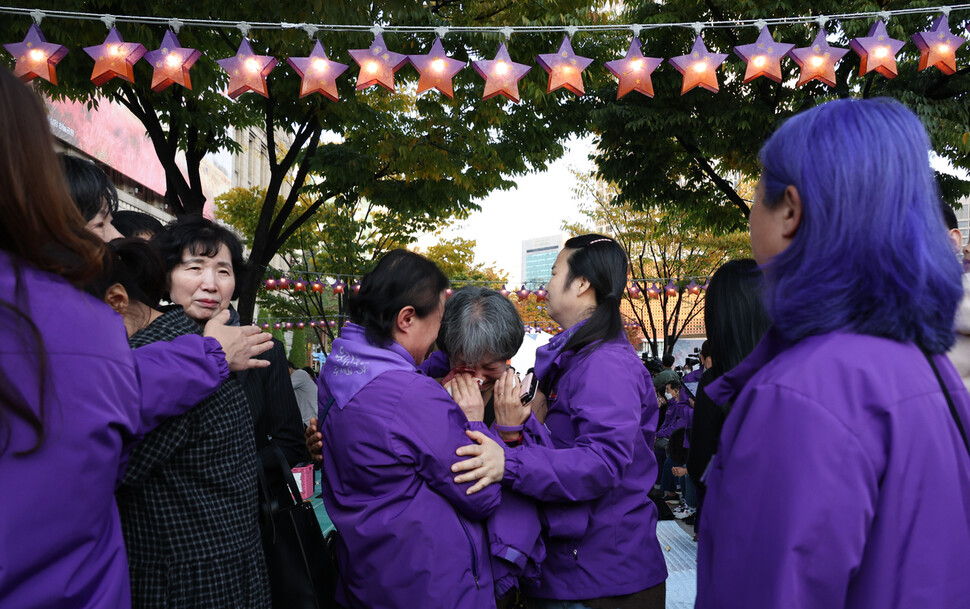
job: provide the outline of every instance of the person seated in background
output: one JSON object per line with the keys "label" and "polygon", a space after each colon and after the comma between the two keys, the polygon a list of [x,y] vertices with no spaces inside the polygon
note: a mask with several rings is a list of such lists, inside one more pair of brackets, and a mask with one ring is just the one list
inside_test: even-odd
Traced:
{"label": "person seated in background", "polygon": [[143,212],[127,210],[120,210],[115,212],[112,217],[112,223],[115,229],[127,238],[134,237],[145,240],[149,240],[164,227],[159,220],[152,216]]}
{"label": "person seated in background", "polygon": [[85,228],[96,235],[103,241],[107,242],[123,236],[113,225],[113,214],[117,212],[118,204],[118,196],[115,186],[103,171],[92,162],[73,156],[59,153],[58,158],[72,198],[86,222]]}
{"label": "person seated in background", "polygon": [[667,405],[665,418],[656,435],[655,450],[658,461],[661,465],[661,489],[665,494],[665,500],[669,503],[680,504],[681,498],[677,495],[674,476],[670,469],[676,466],[684,466],[687,460],[675,463],[670,457],[670,440],[675,431],[689,428],[693,411],[688,401],[687,394],[679,380],[671,380],[664,388],[664,395]]}

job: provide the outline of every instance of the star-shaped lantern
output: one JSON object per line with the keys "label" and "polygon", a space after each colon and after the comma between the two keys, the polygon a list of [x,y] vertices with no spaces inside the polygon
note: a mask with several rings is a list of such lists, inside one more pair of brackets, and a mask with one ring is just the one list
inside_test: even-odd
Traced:
{"label": "star-shaped lantern", "polygon": [[530,71],[531,67],[527,65],[513,62],[510,58],[506,45],[502,43],[498,49],[494,59],[490,60],[482,60],[473,62],[473,66],[477,73],[485,79],[485,88],[482,100],[487,100],[498,95],[502,95],[515,103],[519,102],[518,82]]}
{"label": "star-shaped lantern", "polygon": [[797,85],[801,86],[813,80],[817,80],[831,87],[835,87],[836,81],[835,67],[848,51],[848,49],[830,46],[827,41],[827,31],[821,27],[815,38],[810,46],[792,49],[788,54],[800,68],[800,74]]}
{"label": "star-shaped lantern", "polygon": [[691,295],[696,296],[700,294],[701,288],[695,281],[693,278],[687,287],[687,292]]}
{"label": "star-shaped lantern", "polygon": [[334,101],[338,101],[339,97],[337,90],[336,78],[348,69],[349,65],[329,60],[320,42],[317,40],[311,53],[308,57],[287,57],[287,62],[302,78],[300,93],[300,98],[313,93],[319,93]]}
{"label": "star-shaped lantern", "polygon": [[642,292],[636,283],[632,283],[627,286],[627,293],[629,297],[634,299],[638,299],[642,296]]}
{"label": "star-shaped lantern", "polygon": [[606,68],[619,80],[617,98],[618,100],[631,91],[636,91],[648,97],[654,97],[654,92],[651,76],[652,72],[662,63],[663,58],[645,57],[641,51],[641,44],[638,38],[634,37],[624,58],[604,63]]}
{"label": "star-shaped lantern", "polygon": [[268,97],[266,78],[279,62],[272,56],[261,56],[254,53],[248,40],[244,37],[235,55],[231,57],[216,61],[230,76],[227,94],[231,99],[235,99],[244,93],[251,91],[259,94]]}
{"label": "star-shaped lantern", "polygon": [[116,28],[112,27],[109,32],[104,42],[100,45],[84,48],[85,52],[96,61],[91,78],[93,83],[100,86],[116,76],[133,84],[133,65],[145,55],[147,49],[139,43],[128,43],[123,40]]}
{"label": "star-shaped lantern", "polygon": [[956,72],[955,51],[967,41],[963,38],[950,33],[946,15],[942,15],[933,22],[930,30],[913,34],[912,39],[920,51],[919,71],[931,67],[936,67],[944,73],[950,75]]}
{"label": "star-shaped lantern", "polygon": [[576,55],[573,50],[568,36],[565,36],[556,53],[548,54],[539,54],[536,59],[539,64],[549,75],[549,79],[547,87],[547,94],[560,88],[564,88],[579,96],[584,94],[582,71],[592,63],[592,59]]}
{"label": "star-shaped lantern", "polygon": [[864,75],[871,71],[875,71],[887,78],[894,78],[897,74],[897,67],[895,56],[904,45],[904,41],[889,37],[885,24],[882,20],[878,20],[872,27],[867,37],[854,38],[850,42],[850,46],[860,57],[860,75]]}
{"label": "star-shaped lantern", "polygon": [[448,57],[443,47],[440,36],[434,42],[428,54],[424,55],[408,55],[409,60],[419,72],[417,95],[433,88],[450,98],[454,97],[453,84],[452,80],[457,73],[465,67],[466,63]]}
{"label": "star-shaped lantern", "polygon": [[169,29],[165,34],[160,48],[145,54],[145,59],[153,66],[152,90],[156,92],[161,91],[173,84],[178,84],[191,90],[189,71],[201,55],[201,52],[195,49],[181,47],[176,35]]}
{"label": "star-shaped lantern", "polygon": [[794,44],[781,43],[774,41],[767,27],[761,29],[757,40],[753,43],[734,47],[734,52],[746,62],[747,66],[743,82],[747,83],[759,77],[764,76],[776,82],[781,82],[782,78],[780,62],[790,50],[794,48]]}
{"label": "star-shaped lantern", "polygon": [[698,33],[689,54],[670,58],[670,62],[683,76],[682,95],[698,85],[712,92],[717,92],[719,88],[716,71],[728,56],[727,54],[711,53]]}
{"label": "star-shaped lantern", "polygon": [[34,24],[29,29],[23,41],[19,43],[7,44],[3,46],[16,60],[14,75],[26,82],[39,77],[55,85],[57,84],[55,66],[69,52],[66,46],[48,43],[38,25]]}
{"label": "star-shaped lantern", "polygon": [[379,85],[392,92],[395,90],[394,81],[394,74],[407,63],[408,59],[407,55],[392,52],[388,50],[381,35],[377,34],[369,48],[349,50],[350,55],[360,67],[356,87],[359,91],[374,85]]}

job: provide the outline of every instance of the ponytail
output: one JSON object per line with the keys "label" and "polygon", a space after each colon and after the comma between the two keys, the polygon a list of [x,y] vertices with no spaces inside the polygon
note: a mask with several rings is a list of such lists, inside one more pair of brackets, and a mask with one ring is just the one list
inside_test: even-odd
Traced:
{"label": "ponytail", "polygon": [[587,280],[594,291],[597,305],[583,326],[570,337],[563,349],[578,351],[594,343],[593,350],[603,342],[612,339],[623,332],[623,323],[619,308],[623,290],[627,281],[627,257],[617,242],[612,239],[599,235],[591,234],[572,238],[566,242],[564,247],[572,251],[567,260],[568,264],[567,285],[577,278],[582,277]]}

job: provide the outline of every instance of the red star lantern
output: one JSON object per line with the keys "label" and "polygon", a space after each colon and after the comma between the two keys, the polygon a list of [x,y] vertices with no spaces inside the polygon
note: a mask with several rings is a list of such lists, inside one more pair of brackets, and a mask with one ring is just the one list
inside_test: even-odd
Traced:
{"label": "red star lantern", "polygon": [[293,287],[293,291],[299,291],[306,292],[306,283],[301,279],[299,279],[294,282]]}
{"label": "red star lantern", "polygon": [[449,287],[444,290],[445,298],[448,299],[454,294],[454,290],[453,289]]}
{"label": "red star lantern", "polygon": [[743,82],[747,83],[759,77],[764,76],[776,82],[781,82],[782,78],[780,62],[790,50],[794,48],[794,44],[786,44],[775,42],[767,27],[761,29],[757,40],[753,43],[734,47],[734,52],[746,62],[747,66]]}
{"label": "red star lantern", "polygon": [[454,93],[452,80],[457,73],[465,67],[466,63],[448,57],[444,50],[440,37],[435,40],[429,53],[425,55],[411,55],[407,57],[419,73],[419,79],[417,91],[419,95],[428,90],[434,88],[446,96],[453,99]]}
{"label": "red star lantern", "polygon": [[652,72],[663,62],[662,58],[647,57],[643,56],[639,39],[634,37],[624,58],[604,63],[606,68],[619,80],[617,98],[618,100],[631,91],[635,91],[652,98],[654,93],[651,76]]}
{"label": "red star lantern", "polygon": [[532,292],[527,289],[524,284],[521,289],[516,292],[517,297],[521,300],[527,299]]}
{"label": "red star lantern", "polygon": [[265,281],[265,289],[270,291],[278,289],[277,288],[277,283],[275,279],[270,278]]}
{"label": "red star lantern", "polygon": [[647,288],[646,293],[648,298],[659,298],[660,294],[660,290],[655,283],[651,283],[651,287]]}
{"label": "red star lantern", "polygon": [[831,87],[835,86],[836,82],[835,67],[848,51],[847,49],[830,46],[827,41],[827,31],[821,27],[815,38],[810,46],[791,50],[788,54],[800,68],[800,74],[797,85],[801,86],[813,80],[817,80]]}
{"label": "red star lantern", "polygon": [[690,283],[687,287],[687,292],[692,295],[696,296],[700,294],[701,287],[692,279]]}
{"label": "red star lantern", "polygon": [[278,289],[285,290],[290,289],[290,283],[287,277],[281,277],[277,282]]}
{"label": "red star lantern", "polygon": [[955,35],[950,32],[946,15],[942,15],[935,20],[928,31],[913,34],[912,39],[920,51],[919,71],[921,71],[929,67],[935,67],[945,74],[951,75],[956,72],[955,51],[967,41],[963,38]]}
{"label": "red star lantern", "polygon": [[311,53],[308,57],[287,57],[287,62],[301,77],[300,99],[312,93],[319,93],[336,102],[339,98],[335,79],[348,69],[349,65],[329,60],[320,42],[317,40]]}
{"label": "red star lantern", "polygon": [[568,36],[565,36],[556,53],[548,54],[539,54],[536,61],[550,75],[547,87],[547,94],[560,88],[564,88],[579,96],[584,95],[584,88],[582,78],[582,72],[592,63],[592,59],[576,55],[573,50]]}
{"label": "red star lantern", "polygon": [[361,284],[359,280],[351,287],[351,293],[354,295],[358,294],[360,290],[361,286]]}
{"label": "red star lantern", "polygon": [[311,285],[311,292],[316,293],[322,293],[323,291],[323,284],[318,281],[314,281]]}
{"label": "red star lantern", "polygon": [[866,74],[871,71],[875,71],[887,78],[894,78],[897,74],[897,67],[895,56],[904,45],[904,41],[891,38],[887,33],[885,23],[879,19],[872,27],[867,37],[854,38],[850,42],[850,47],[860,56],[860,76]]}
{"label": "red star lantern", "polygon": [[480,76],[485,79],[485,88],[482,100],[488,100],[499,94],[516,103],[520,101],[518,90],[518,82],[530,71],[531,67],[524,64],[513,62],[510,58],[506,45],[502,43],[499,48],[493,60],[482,60],[473,62],[473,67]]}
{"label": "red star lantern", "polygon": [[667,295],[673,297],[677,296],[678,292],[678,289],[675,283],[671,279],[664,289]]}
{"label": "red star lantern", "polygon": [[716,71],[726,58],[727,54],[710,53],[700,35],[698,34],[693,44],[690,54],[669,58],[670,63],[683,75],[682,95],[699,85],[712,92],[717,92],[719,88]]}
{"label": "red star lantern", "polygon": [[638,299],[641,297],[642,293],[638,286],[634,283],[627,286],[627,292],[630,298],[634,299]]}
{"label": "red star lantern", "polygon": [[508,297],[511,293],[510,291],[506,289],[503,284],[503,287],[497,291],[504,297]]}
{"label": "red star lantern", "polygon": [[231,99],[235,99],[244,93],[251,91],[259,94],[268,97],[266,78],[278,63],[274,57],[255,55],[247,38],[243,38],[239,48],[233,57],[217,60],[217,62],[230,76],[227,94]]}
{"label": "red star lantern", "polygon": [[152,91],[159,92],[175,83],[192,90],[189,71],[201,55],[201,52],[195,49],[181,47],[176,35],[169,29],[165,34],[160,48],[145,54],[145,59],[153,66]]}
{"label": "red star lantern", "polygon": [[331,285],[333,295],[344,294],[345,292],[346,284],[342,281],[338,279],[335,283]]}
{"label": "red star lantern", "polygon": [[407,55],[392,52],[388,50],[381,35],[377,34],[369,48],[349,50],[351,56],[360,67],[356,87],[359,91],[374,85],[382,86],[389,91],[394,92],[394,74],[407,63],[408,59]]}
{"label": "red star lantern", "polygon": [[542,302],[546,300],[548,295],[547,291],[544,288],[544,286],[540,286],[539,289],[534,292],[537,302]]}
{"label": "red star lantern", "polygon": [[146,51],[145,47],[138,43],[128,43],[123,40],[116,28],[112,27],[109,32],[104,42],[100,45],[84,48],[85,52],[96,61],[91,78],[92,82],[99,86],[117,77],[133,84],[133,65],[145,55]]}
{"label": "red star lantern", "polygon": [[57,84],[55,68],[56,64],[68,54],[68,49],[64,46],[47,42],[39,26],[34,24],[29,29],[23,41],[19,43],[4,44],[4,48],[16,59],[14,75],[23,81],[28,82],[39,77],[55,85]]}

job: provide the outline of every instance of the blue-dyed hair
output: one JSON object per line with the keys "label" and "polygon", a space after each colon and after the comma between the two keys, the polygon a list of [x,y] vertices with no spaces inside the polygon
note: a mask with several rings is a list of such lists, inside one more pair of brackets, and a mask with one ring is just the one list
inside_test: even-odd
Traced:
{"label": "blue-dyed hair", "polygon": [[884,337],[916,344],[933,353],[945,352],[953,343],[954,314],[962,293],[960,268],[949,243],[940,210],[940,195],[929,161],[930,141],[918,118],[902,104],[886,99],[855,100],[845,99],[826,103],[790,118],[766,142],[761,151],[763,202],[769,209],[778,204],[787,185],[796,186],[802,203],[802,219],[790,245],[765,265],[765,306],[776,328],[790,340],[839,330]]}

